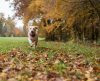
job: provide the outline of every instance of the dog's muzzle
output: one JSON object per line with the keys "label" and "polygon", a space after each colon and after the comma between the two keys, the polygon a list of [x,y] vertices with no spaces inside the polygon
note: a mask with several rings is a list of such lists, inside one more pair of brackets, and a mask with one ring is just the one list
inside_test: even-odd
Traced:
{"label": "dog's muzzle", "polygon": [[35,32],[33,31],[31,31],[30,36],[35,37]]}

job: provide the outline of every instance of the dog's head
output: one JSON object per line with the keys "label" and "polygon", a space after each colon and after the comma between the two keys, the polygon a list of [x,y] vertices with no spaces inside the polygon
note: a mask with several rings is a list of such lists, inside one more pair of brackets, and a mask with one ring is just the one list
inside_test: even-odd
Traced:
{"label": "dog's head", "polygon": [[38,34],[38,27],[36,26],[29,26],[29,31],[28,31],[31,37],[32,36],[33,37]]}

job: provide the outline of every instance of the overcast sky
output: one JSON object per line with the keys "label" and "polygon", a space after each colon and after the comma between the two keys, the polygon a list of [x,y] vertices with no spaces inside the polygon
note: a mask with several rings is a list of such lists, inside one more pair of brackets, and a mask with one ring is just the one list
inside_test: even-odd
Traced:
{"label": "overcast sky", "polygon": [[[13,17],[14,13],[13,8],[8,6],[10,6],[10,3],[5,1],[6,0],[0,0],[0,13],[4,13],[5,18],[9,17],[7,16]],[[16,21],[16,27],[18,27],[18,28],[23,26],[22,20],[17,20],[16,18],[15,23]]]}

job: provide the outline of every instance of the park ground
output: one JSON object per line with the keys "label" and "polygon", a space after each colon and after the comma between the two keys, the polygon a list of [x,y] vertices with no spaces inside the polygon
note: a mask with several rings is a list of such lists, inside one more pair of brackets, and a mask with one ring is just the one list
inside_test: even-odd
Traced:
{"label": "park ground", "polygon": [[74,43],[70,42],[62,43],[64,42],[51,42],[49,41],[47,42],[43,40],[45,39],[39,38],[39,43],[37,48],[35,49],[30,47],[26,37],[0,37],[0,81],[99,81],[100,79],[100,47],[95,45]]}

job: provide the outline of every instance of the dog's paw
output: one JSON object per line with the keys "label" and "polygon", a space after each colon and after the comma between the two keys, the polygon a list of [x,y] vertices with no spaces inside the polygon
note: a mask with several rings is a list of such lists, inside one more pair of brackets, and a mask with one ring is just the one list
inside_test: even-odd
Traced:
{"label": "dog's paw", "polygon": [[29,47],[34,47],[32,45]]}
{"label": "dog's paw", "polygon": [[28,48],[32,48],[32,46],[28,46]]}

